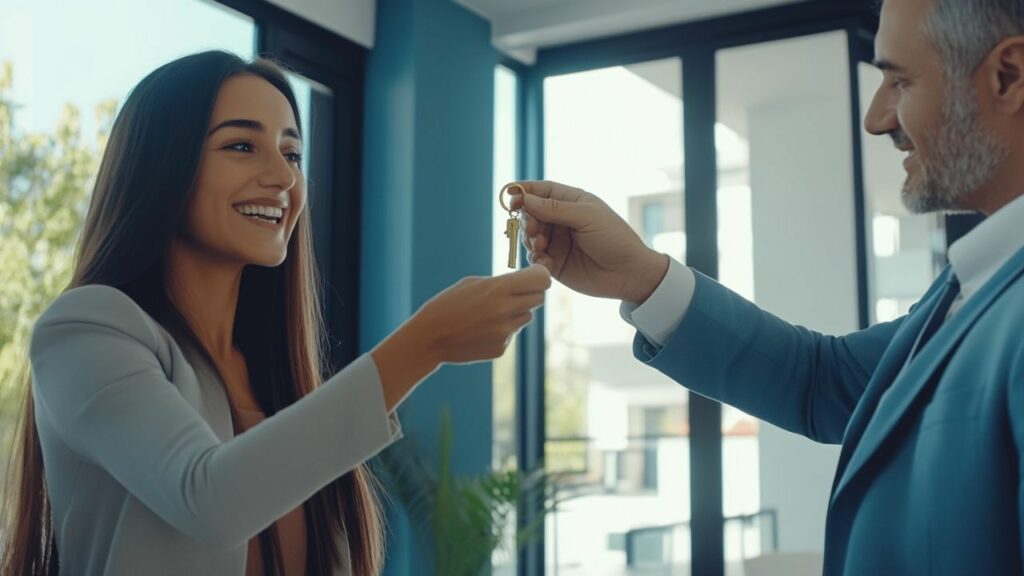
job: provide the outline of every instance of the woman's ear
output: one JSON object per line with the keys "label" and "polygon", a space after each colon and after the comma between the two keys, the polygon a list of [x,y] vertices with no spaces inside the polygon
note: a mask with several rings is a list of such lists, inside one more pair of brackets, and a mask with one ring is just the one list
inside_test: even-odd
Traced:
{"label": "woman's ear", "polygon": [[1013,37],[1003,41],[992,51],[983,66],[988,72],[988,79],[986,84],[990,89],[995,110],[1003,114],[1014,115],[1024,110],[1024,37]]}

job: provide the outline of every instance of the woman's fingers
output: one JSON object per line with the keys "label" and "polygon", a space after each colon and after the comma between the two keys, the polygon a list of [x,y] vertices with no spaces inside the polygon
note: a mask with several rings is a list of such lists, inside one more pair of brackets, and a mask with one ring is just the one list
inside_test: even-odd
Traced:
{"label": "woman's fingers", "polygon": [[533,310],[543,305],[545,301],[545,297],[543,293],[531,294],[513,297],[512,304],[513,314],[518,314],[527,311]]}
{"label": "woman's fingers", "polygon": [[514,331],[517,332],[527,325],[533,320],[534,316],[532,312],[527,312],[515,316],[512,320],[512,324],[514,327]]}
{"label": "woman's fingers", "polygon": [[548,269],[542,266],[531,266],[521,270],[504,275],[510,283],[510,293],[513,295],[539,294],[543,297],[543,292],[550,288],[552,282]]}

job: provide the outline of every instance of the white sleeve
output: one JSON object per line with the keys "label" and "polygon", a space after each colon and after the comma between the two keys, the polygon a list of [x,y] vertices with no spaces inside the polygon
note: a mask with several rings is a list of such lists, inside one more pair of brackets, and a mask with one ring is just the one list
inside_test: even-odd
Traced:
{"label": "white sleeve", "polygon": [[638,306],[624,301],[620,306],[620,314],[624,320],[632,325],[648,340],[653,344],[663,346],[674,332],[682,320],[692,300],[696,281],[693,271],[669,256],[670,264],[665,276],[652,295],[642,304]]}

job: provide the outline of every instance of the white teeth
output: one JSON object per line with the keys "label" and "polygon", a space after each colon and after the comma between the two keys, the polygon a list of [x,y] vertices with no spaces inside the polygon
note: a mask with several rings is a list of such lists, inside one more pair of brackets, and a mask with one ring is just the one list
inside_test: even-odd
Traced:
{"label": "white teeth", "polygon": [[236,211],[247,216],[257,215],[269,218],[278,219],[282,218],[284,212],[281,208],[258,205],[240,205],[235,207]]}

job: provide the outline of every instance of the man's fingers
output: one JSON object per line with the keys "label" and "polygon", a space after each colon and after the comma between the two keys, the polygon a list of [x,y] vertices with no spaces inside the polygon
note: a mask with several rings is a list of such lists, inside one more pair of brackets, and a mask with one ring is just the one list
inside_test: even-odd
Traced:
{"label": "man's fingers", "polygon": [[553,260],[544,252],[537,251],[535,252],[530,252],[528,256],[530,262],[534,264],[544,266],[547,270],[553,274],[554,267]]}
{"label": "man's fingers", "polygon": [[519,190],[512,187],[509,191],[509,206],[510,210],[514,211],[518,210],[521,211],[523,203],[523,197]]}
{"label": "man's fingers", "polygon": [[547,237],[543,234],[539,234],[531,237],[531,250],[535,252],[545,252],[548,246],[548,241]]}
{"label": "man's fingers", "polygon": [[540,230],[541,224],[537,219],[524,212],[521,217],[523,221],[521,228],[528,237],[536,234]]}
{"label": "man's fingers", "polygon": [[[580,189],[549,181],[523,181],[517,183],[527,194],[541,198],[564,202],[577,202],[581,200],[585,192]],[[524,198],[518,186],[511,186],[507,189],[509,208],[514,211],[524,209]]]}
{"label": "man's fingers", "polygon": [[583,190],[551,181],[523,181],[518,183],[530,194],[543,198],[548,198],[560,201],[573,202],[580,200],[584,193]]}
{"label": "man's fingers", "polygon": [[585,204],[572,201],[566,201],[536,196],[528,194],[525,198],[523,206],[524,211],[542,225],[560,225],[576,230],[588,224],[589,217],[587,213],[589,206]]}

